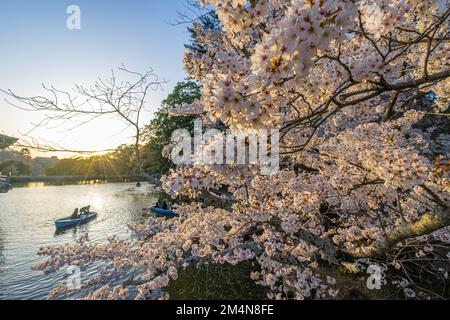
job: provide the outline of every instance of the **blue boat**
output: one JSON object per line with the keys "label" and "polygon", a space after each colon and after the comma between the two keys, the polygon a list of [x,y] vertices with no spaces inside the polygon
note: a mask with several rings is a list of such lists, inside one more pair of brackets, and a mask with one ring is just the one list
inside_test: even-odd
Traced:
{"label": "blue boat", "polygon": [[89,213],[81,214],[78,218],[74,219],[71,217],[69,217],[61,219],[55,221],[55,225],[57,229],[59,229],[71,227],[80,225],[88,222],[96,218],[97,217],[97,213],[93,212],[87,212]]}
{"label": "blue boat", "polygon": [[171,210],[161,209],[163,208],[158,208],[154,206],[154,207],[151,208],[151,211],[157,215],[166,217],[171,218],[179,216],[173,211]]}

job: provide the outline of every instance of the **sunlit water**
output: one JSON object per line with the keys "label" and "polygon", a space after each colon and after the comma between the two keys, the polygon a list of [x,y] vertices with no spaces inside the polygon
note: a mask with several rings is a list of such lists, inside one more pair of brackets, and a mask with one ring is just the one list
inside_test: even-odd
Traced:
{"label": "sunlit water", "polygon": [[[56,245],[73,242],[87,233],[90,241],[105,242],[108,237],[115,235],[125,239],[132,237],[127,224],[144,222],[149,216],[143,213],[143,208],[148,208],[156,202],[159,191],[152,186],[144,184],[142,188],[135,188],[134,183],[114,183],[108,184],[55,186],[45,186],[41,184],[33,184],[26,188],[15,188],[7,194],[0,194],[0,299],[46,299],[50,291],[57,286],[66,283],[68,275],[62,270],[54,274],[45,275],[40,271],[32,271],[32,266],[46,259],[37,255],[39,247],[43,245]],[[171,299],[245,299],[264,298],[265,294],[261,287],[256,286],[249,278],[251,262],[235,267],[229,265],[219,266],[206,266],[199,270],[193,267],[179,272],[179,279],[171,283],[167,289]],[[70,215],[76,207],[80,207],[91,204],[91,210],[98,213],[98,217],[87,224],[66,230],[61,233],[55,233],[54,221]],[[94,267],[82,272],[82,281],[97,272],[98,267]]]}
{"label": "sunlit water", "polygon": [[[32,270],[31,267],[44,259],[36,254],[40,246],[61,244],[75,241],[88,232],[89,240],[101,242],[114,234],[124,238],[130,237],[130,232],[127,227],[127,223],[137,223],[145,221],[142,209],[156,203],[157,193],[151,186],[145,186],[140,189],[133,188],[135,184],[121,183],[114,184],[55,186],[20,188],[15,188],[7,194],[0,194],[0,299],[41,299],[46,298],[51,289],[66,281],[64,273],[45,275],[41,272]],[[87,224],[67,230],[61,233],[55,233],[54,221],[70,215],[75,208],[91,204],[91,211],[98,212],[98,217]]]}

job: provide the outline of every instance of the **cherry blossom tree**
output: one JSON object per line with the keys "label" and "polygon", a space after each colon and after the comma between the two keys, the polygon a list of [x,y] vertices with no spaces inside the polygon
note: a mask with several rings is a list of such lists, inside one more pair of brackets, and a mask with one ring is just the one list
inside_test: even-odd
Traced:
{"label": "cherry blossom tree", "polygon": [[[173,113],[198,113],[199,117],[211,124],[221,121],[228,129],[250,132],[263,128],[280,129],[280,148],[284,163],[279,171],[269,176],[262,175],[257,167],[241,165],[205,165],[199,162],[191,166],[181,166],[163,179],[164,189],[173,196],[188,195],[193,202],[176,208],[179,217],[171,220],[151,219],[144,225],[131,226],[139,240],[127,241],[112,237],[106,246],[83,241],[74,245],[42,248],[40,253],[50,257],[36,269],[54,271],[66,265],[84,266],[97,261],[104,262],[104,271],[87,285],[97,288],[87,298],[150,298],[177,276],[177,270],[192,264],[198,265],[206,262],[235,264],[252,259],[258,264],[251,278],[268,289],[268,297],[276,299],[336,297],[339,289],[334,278],[320,271],[319,265],[339,266],[352,272],[363,272],[373,264],[382,270],[382,283],[397,286],[407,298],[442,298],[442,292],[422,287],[420,279],[426,276],[446,282],[450,256],[449,111],[449,7],[446,1],[378,0],[202,0],[202,4],[214,7],[223,29],[196,30],[196,43],[202,45],[203,51],[186,50],[184,62],[186,72],[202,84],[202,97],[192,104],[179,106]],[[231,194],[232,208],[216,208],[204,205],[199,201],[204,190],[225,189]],[[55,294],[66,290],[62,286]],[[129,290],[133,284],[138,291]]]}

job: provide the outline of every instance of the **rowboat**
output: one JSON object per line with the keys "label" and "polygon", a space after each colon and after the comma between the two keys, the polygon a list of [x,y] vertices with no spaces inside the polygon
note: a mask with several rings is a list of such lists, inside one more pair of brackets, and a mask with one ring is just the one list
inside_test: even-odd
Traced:
{"label": "rowboat", "polygon": [[10,178],[8,176],[4,176],[0,175],[0,193],[7,193],[11,188]]}
{"label": "rowboat", "polygon": [[153,207],[152,206],[151,211],[157,215],[172,218],[178,216],[174,211],[170,210],[163,209],[161,208]]}
{"label": "rowboat", "polygon": [[55,221],[55,225],[57,229],[72,227],[86,223],[96,218],[97,217],[97,213],[93,212],[89,212],[89,213],[82,214],[77,218],[73,219],[72,217],[69,217],[61,219]]}

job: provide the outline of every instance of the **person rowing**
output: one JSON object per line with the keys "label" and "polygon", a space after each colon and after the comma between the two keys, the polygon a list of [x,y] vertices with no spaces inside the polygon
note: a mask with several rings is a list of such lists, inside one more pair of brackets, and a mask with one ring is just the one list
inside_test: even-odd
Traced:
{"label": "person rowing", "polygon": [[76,208],[73,213],[71,217],[73,219],[77,219],[79,215],[78,216],[79,210],[80,209]]}
{"label": "person rowing", "polygon": [[80,215],[84,215],[89,213],[90,211],[90,206],[87,206],[80,209]]}

